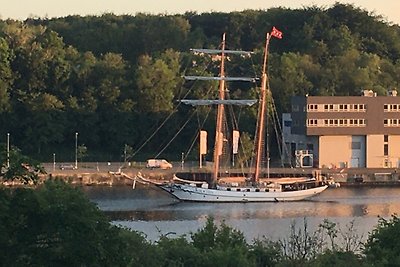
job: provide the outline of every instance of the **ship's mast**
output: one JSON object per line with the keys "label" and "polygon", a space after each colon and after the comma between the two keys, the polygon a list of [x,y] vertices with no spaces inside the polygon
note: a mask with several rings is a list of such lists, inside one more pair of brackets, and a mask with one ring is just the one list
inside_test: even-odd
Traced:
{"label": "ship's mast", "polygon": [[[268,81],[267,70],[268,50],[270,38],[270,35],[267,33],[265,48],[262,73],[260,95],[260,101],[259,105],[260,105],[258,116],[258,126],[256,136],[256,146],[255,150],[256,154],[255,163],[255,171],[253,179],[253,182],[257,183],[259,181],[259,177],[264,146],[265,140],[264,141],[265,131],[265,120],[267,105],[267,101]],[[268,152],[267,153],[267,157],[269,157]]]}
{"label": "ship's mast", "polygon": [[[223,124],[224,106],[223,104],[218,104],[217,111],[216,131],[215,136],[215,146],[213,159],[214,163],[213,176],[213,182],[215,183],[217,182],[220,163],[220,157],[222,153],[223,143],[224,138],[222,128]],[[224,100],[225,98],[225,41],[225,32],[222,37],[221,57],[220,74],[221,79],[219,83],[219,100]]]}
{"label": "ship's mast", "polygon": [[223,131],[224,122],[225,113],[224,115],[225,105],[251,106],[257,102],[255,99],[247,100],[242,99],[240,100],[225,99],[226,87],[226,82],[244,81],[249,82],[255,82],[256,78],[246,77],[225,77],[225,58],[227,54],[238,55],[245,55],[249,56],[254,52],[235,50],[226,50],[225,33],[223,33],[222,40],[221,49],[191,49],[194,53],[205,54],[212,54],[220,57],[221,62],[219,76],[217,77],[193,76],[183,76],[187,80],[201,80],[208,81],[210,80],[219,81],[218,99],[209,99],[197,100],[185,99],[181,100],[182,103],[194,106],[209,105],[217,105],[217,113],[216,124],[215,139],[213,160],[214,164],[212,176],[214,185],[217,183],[220,165],[220,156],[221,158],[225,137]]}

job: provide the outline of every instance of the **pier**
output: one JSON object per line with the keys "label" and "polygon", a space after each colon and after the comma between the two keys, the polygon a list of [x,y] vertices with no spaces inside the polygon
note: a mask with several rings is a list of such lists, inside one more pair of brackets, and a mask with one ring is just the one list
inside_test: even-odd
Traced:
{"label": "pier", "polygon": [[[164,170],[160,169],[151,169],[145,168],[145,163],[134,164],[129,167],[115,161],[110,163],[80,163],[77,169],[67,169],[61,170],[58,165],[55,168],[51,163],[44,164],[47,173],[46,177],[58,177],[65,180],[70,183],[88,185],[131,185],[133,181],[124,177],[119,177],[114,174],[122,171],[132,177],[133,177],[139,172],[147,178],[162,181],[167,181],[173,178],[174,174],[182,178],[195,181],[210,181],[211,177],[211,172],[209,166],[201,168],[195,167],[183,167],[179,164],[173,164],[173,168]],[[361,186],[365,185],[376,186],[395,186],[400,185],[400,168],[340,168],[336,169],[296,168],[270,168],[268,173],[266,169],[262,169],[261,175],[261,179],[265,178],[296,177],[313,177],[313,172],[320,171],[322,175],[328,178],[332,178],[343,186]],[[230,169],[223,169],[223,173],[222,177],[248,177],[251,169]]]}

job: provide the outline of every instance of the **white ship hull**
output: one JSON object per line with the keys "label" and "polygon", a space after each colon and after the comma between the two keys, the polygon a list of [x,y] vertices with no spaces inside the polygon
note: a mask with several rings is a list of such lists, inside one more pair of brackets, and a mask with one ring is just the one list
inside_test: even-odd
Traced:
{"label": "white ship hull", "polygon": [[270,190],[266,192],[266,191],[260,188],[258,192],[256,188],[239,188],[239,192],[237,188],[231,188],[231,190],[221,189],[212,189],[199,187],[188,184],[180,184],[173,183],[169,184],[163,184],[157,186],[182,201],[205,202],[266,202],[289,201],[297,201],[306,199],[314,196],[324,191],[329,186],[325,185],[312,188],[293,191],[276,191]]}

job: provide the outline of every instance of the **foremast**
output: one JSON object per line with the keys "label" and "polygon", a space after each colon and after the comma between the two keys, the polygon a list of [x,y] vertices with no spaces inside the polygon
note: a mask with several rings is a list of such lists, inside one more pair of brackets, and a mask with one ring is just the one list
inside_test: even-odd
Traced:
{"label": "foremast", "polygon": [[194,52],[208,54],[215,54],[220,55],[220,60],[221,60],[219,76],[217,77],[189,76],[185,76],[185,79],[190,80],[219,80],[218,100],[182,100],[182,103],[194,105],[204,105],[217,104],[217,113],[216,124],[215,139],[213,160],[214,164],[213,169],[212,178],[214,185],[217,181],[220,167],[220,158],[222,154],[224,137],[223,131],[224,115],[225,105],[245,105],[249,106],[255,104],[256,100],[225,100],[226,88],[226,81],[255,81],[255,78],[241,77],[225,77],[225,60],[226,54],[249,55],[253,53],[248,51],[226,50],[225,39],[225,32],[222,36],[222,40],[221,49],[190,49]]}
{"label": "foremast", "polygon": [[[220,161],[220,157],[222,153],[223,143],[223,138],[224,138],[222,130],[223,122],[224,108],[224,104],[217,104],[217,113],[216,126],[214,151],[213,160],[214,164],[213,169],[213,182],[217,181],[218,177]],[[220,73],[219,75],[221,78],[219,85],[219,100],[224,100],[225,98],[225,42],[225,38],[226,34],[224,33],[222,37],[221,54],[221,58]]]}

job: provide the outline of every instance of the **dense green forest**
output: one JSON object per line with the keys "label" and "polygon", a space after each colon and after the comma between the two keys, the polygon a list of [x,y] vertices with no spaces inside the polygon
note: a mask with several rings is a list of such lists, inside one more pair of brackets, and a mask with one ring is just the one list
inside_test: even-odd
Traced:
{"label": "dense green forest", "polygon": [[[8,132],[12,146],[18,147],[26,154],[42,161],[52,161],[53,153],[57,153],[57,161],[74,161],[75,133],[79,133],[79,145],[87,150],[85,161],[119,160],[128,146],[131,160],[142,160],[160,153],[172,160],[177,160],[195,138],[193,131],[203,122],[210,128],[213,122],[209,107],[196,109],[180,105],[177,100],[183,98],[216,97],[215,83],[201,84],[184,82],[182,74],[211,74],[210,60],[188,52],[190,48],[218,47],[222,33],[226,32],[228,49],[252,50],[256,52],[252,58],[232,58],[228,71],[230,76],[259,76],[265,35],[274,25],[283,32],[283,40],[272,40],[269,61],[270,84],[278,111],[290,111],[290,95],[359,95],[362,89],[371,89],[383,96],[388,89],[397,88],[400,81],[400,27],[387,22],[382,18],[352,5],[338,3],[328,8],[313,6],[296,9],[278,8],[227,13],[187,13],[180,15],[161,15],[138,14],[134,16],[106,14],[99,16],[71,16],[60,18],[30,18],[24,21],[0,20],[0,135],[5,142]],[[257,98],[256,84],[239,84],[229,87],[231,98]],[[255,124],[255,109],[240,110],[239,122],[251,139]],[[154,138],[147,140],[155,132]]]}

